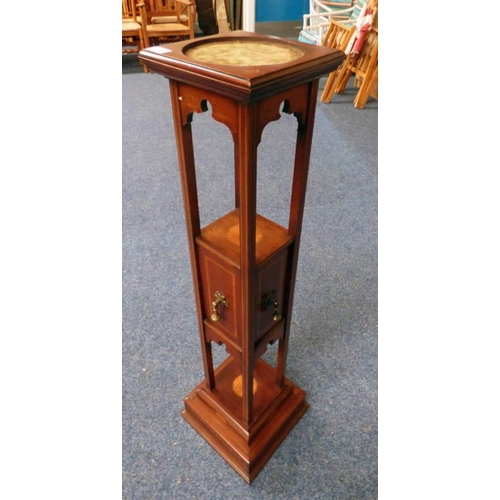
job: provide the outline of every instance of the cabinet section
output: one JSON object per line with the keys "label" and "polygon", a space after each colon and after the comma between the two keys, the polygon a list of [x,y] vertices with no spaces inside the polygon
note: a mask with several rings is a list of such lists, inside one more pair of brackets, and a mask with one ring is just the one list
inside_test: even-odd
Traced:
{"label": "cabinet section", "polygon": [[227,339],[239,346],[241,345],[241,337],[238,314],[240,301],[240,271],[229,261],[224,259],[215,251],[207,246],[199,245],[198,252],[203,295],[203,308],[206,321],[222,335],[222,341]]}
{"label": "cabinet section", "polygon": [[[240,242],[239,219],[239,209],[235,209],[207,226],[201,229],[201,235],[197,239],[197,244],[208,248],[217,253],[223,258],[229,261],[239,269],[240,265]],[[257,265],[261,264],[281,249],[291,244],[294,238],[289,235],[287,230],[278,224],[258,214],[256,216],[256,252],[255,259]]]}
{"label": "cabinet section", "polygon": [[[239,220],[238,209],[211,224],[201,231],[201,235],[197,240],[197,248],[202,290],[204,319],[208,339],[223,342],[230,347],[234,347],[240,350],[242,345],[240,260]],[[255,316],[257,320],[254,342],[258,342],[266,333],[282,320],[285,276],[287,261],[290,245],[293,241],[284,228],[261,216],[257,216],[256,229],[256,279],[254,292],[256,305]]]}

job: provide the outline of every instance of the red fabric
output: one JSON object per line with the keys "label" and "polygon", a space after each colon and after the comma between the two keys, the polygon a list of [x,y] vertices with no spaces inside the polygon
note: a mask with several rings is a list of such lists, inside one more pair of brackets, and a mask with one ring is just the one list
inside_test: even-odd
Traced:
{"label": "red fabric", "polygon": [[358,54],[360,53],[365,39],[367,34],[371,29],[373,18],[373,9],[369,8],[365,6],[361,13],[361,15],[356,24],[357,28],[350,41],[346,50],[346,54]]}
{"label": "red fabric", "polygon": [[366,23],[368,24],[363,25],[359,33],[359,34],[355,40],[353,47],[352,52],[356,53],[360,53],[367,33],[370,31],[371,27],[371,23]]}

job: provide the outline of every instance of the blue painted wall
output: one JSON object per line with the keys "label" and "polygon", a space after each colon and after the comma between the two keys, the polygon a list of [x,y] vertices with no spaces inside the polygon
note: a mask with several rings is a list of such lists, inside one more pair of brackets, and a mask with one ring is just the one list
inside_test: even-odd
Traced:
{"label": "blue painted wall", "polygon": [[272,22],[302,20],[303,14],[308,13],[309,7],[309,0],[256,0],[256,22]]}

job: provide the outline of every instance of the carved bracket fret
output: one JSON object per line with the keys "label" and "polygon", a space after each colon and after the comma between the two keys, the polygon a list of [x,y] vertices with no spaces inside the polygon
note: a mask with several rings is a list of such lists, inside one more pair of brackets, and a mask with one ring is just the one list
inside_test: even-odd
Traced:
{"label": "carved bracket fret", "polygon": [[227,98],[214,93],[185,84],[179,85],[179,97],[182,116],[182,124],[183,126],[192,121],[193,112],[200,113],[208,111],[208,101],[212,108],[212,117],[217,121],[227,126],[234,137],[237,133],[237,118],[238,108],[235,102]]}
{"label": "carved bracket fret", "polygon": [[275,95],[259,103],[258,114],[259,119],[258,128],[258,143],[260,143],[263,131],[267,124],[273,121],[277,121],[281,117],[280,106],[284,103],[282,111],[285,113],[294,115],[298,121],[300,125],[304,125],[307,114],[307,102],[304,102],[303,96],[308,94],[308,84],[306,84],[295,88]]}
{"label": "carved bracket fret", "polygon": [[239,359],[241,358],[241,350],[237,344],[228,338],[219,331],[213,328],[205,328],[205,341],[209,343],[209,342],[213,342],[220,346],[224,346],[227,353],[236,358]]}
{"label": "carved bracket fret", "polygon": [[[202,113],[208,111],[208,101],[212,108],[212,117],[229,128],[235,142],[238,134],[237,120],[238,112],[238,104],[229,98],[198,88],[185,84],[179,84],[179,94],[182,122],[183,126],[192,122],[193,113]],[[261,143],[262,132],[269,122],[280,120],[281,112],[294,115],[300,125],[305,125],[307,114],[307,102],[304,102],[303,95],[308,93],[308,83],[295,88],[278,94],[258,103],[257,139],[257,144]],[[284,107],[280,110],[282,103]]]}

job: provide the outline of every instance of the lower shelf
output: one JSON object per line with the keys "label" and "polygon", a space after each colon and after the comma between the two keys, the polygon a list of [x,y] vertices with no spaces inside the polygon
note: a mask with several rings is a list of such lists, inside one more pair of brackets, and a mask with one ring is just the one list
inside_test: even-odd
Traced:
{"label": "lower shelf", "polygon": [[286,378],[283,388],[274,385],[274,368],[259,358],[255,370],[255,418],[250,428],[245,428],[241,419],[241,414],[235,410],[234,400],[241,402],[236,385],[238,376],[233,361],[230,357],[216,371],[216,390],[210,392],[202,381],[185,399],[185,408],[181,415],[249,484],[254,479],[305,412],[309,406],[305,399],[305,392]]}

